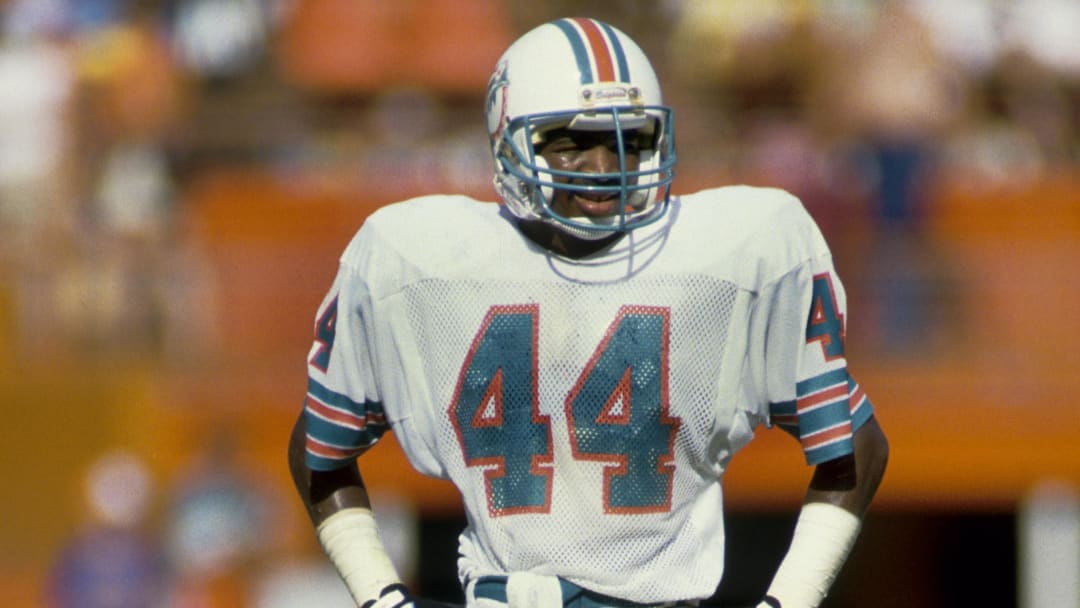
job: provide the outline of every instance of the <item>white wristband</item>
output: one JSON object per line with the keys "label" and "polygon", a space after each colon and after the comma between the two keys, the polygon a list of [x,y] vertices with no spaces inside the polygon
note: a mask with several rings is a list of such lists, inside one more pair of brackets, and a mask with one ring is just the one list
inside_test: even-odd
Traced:
{"label": "white wristband", "polygon": [[860,531],[861,521],[857,516],[840,507],[826,503],[812,502],[803,506],[798,518],[790,547],[779,567],[768,590],[766,602],[760,603],[760,607],[779,606],[786,608],[815,608],[822,602],[845,561]]}
{"label": "white wristband", "polygon": [[379,598],[383,590],[390,586],[401,585],[401,581],[378,535],[376,524],[371,510],[367,508],[347,508],[332,514],[317,527],[317,536],[328,557],[338,571],[357,605]]}

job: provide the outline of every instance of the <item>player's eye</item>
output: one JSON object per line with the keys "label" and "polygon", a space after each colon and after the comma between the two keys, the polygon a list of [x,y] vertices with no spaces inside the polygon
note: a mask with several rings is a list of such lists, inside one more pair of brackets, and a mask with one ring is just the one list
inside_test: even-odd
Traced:
{"label": "player's eye", "polygon": [[[607,132],[573,131],[565,129],[561,129],[548,133],[544,140],[537,146],[538,150],[547,153],[563,154],[576,152],[602,146],[613,152],[617,152],[619,148],[619,138],[615,133]],[[643,137],[639,131],[633,130],[628,130],[623,133],[622,143],[623,153],[636,154],[641,150]]]}
{"label": "player's eye", "polygon": [[569,152],[580,151],[583,147],[580,142],[569,136],[563,136],[548,140],[542,146],[542,150],[546,152],[560,153]]}

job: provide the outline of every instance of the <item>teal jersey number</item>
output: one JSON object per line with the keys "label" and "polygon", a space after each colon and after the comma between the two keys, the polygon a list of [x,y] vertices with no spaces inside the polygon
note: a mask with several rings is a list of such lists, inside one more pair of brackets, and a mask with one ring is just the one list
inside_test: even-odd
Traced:
{"label": "teal jersey number", "polygon": [[844,356],[844,347],[845,331],[843,315],[839,313],[832,281],[829,274],[814,275],[811,307],[809,314],[806,333],[807,343],[818,341],[827,362]]}
{"label": "teal jersey number", "polygon": [[338,302],[338,297],[335,296],[318,319],[315,325],[315,343],[319,345],[309,360],[310,364],[325,373],[328,369],[336,335],[336,326]]}
{"label": "teal jersey number", "polygon": [[669,315],[667,308],[623,307],[569,396],[566,405],[572,451],[575,458],[612,463],[604,471],[604,509],[610,513],[667,512],[671,506],[674,442],[680,420],[670,417],[668,399],[668,371]]}
{"label": "teal jersey number", "polygon": [[493,306],[485,318],[460,373],[458,385],[449,413],[468,466],[490,467],[485,473],[489,511],[494,516],[528,512],[546,512],[550,509],[552,471],[549,465],[552,461],[551,434],[548,418],[539,414],[536,372],[537,326],[538,306]]}
{"label": "teal jersey number", "polygon": [[[662,307],[622,307],[565,402],[571,451],[575,459],[609,463],[604,472],[603,494],[606,513],[621,514],[670,511],[674,465],[674,444],[680,421],[669,413],[668,388],[669,310]],[[537,390],[537,341],[540,307],[533,305],[491,307],[463,365],[449,415],[458,437],[467,467],[485,467],[489,512],[494,516],[526,512],[543,513],[550,511],[552,475],[551,429],[548,417],[539,413]]]}

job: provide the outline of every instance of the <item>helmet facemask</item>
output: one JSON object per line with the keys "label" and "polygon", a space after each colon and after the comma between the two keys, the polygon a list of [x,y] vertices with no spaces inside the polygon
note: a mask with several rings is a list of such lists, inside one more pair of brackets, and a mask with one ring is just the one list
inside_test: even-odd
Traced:
{"label": "helmet facemask", "polygon": [[[524,220],[540,220],[580,239],[599,239],[655,222],[666,212],[674,173],[675,155],[671,109],[663,104],[656,76],[642,50],[628,36],[609,25],[592,19],[561,19],[535,28],[515,42],[501,58],[489,83],[485,115],[493,152],[494,184],[510,212]],[[602,173],[554,169],[537,150],[554,129],[612,134],[616,139],[617,161],[612,172]],[[557,210],[558,194],[567,192],[599,197],[610,196],[616,201],[616,209],[610,216],[568,217]],[[636,137],[633,147],[637,155],[637,169],[628,155],[625,137]]]}
{"label": "helmet facemask", "polygon": [[[662,106],[643,107],[617,106],[584,113],[578,111],[545,113],[520,117],[510,122],[500,139],[493,142],[497,166],[496,187],[514,214],[525,219],[538,219],[552,224],[564,231],[583,239],[597,239],[652,223],[662,216],[668,204],[675,160],[670,109]],[[573,130],[610,132],[615,136],[619,171],[604,173],[592,173],[551,168],[538,151],[547,134],[558,127]],[[565,217],[554,210],[552,203],[558,191],[616,196],[618,212],[608,217]],[[636,170],[628,170],[627,137],[638,138],[638,166]]]}

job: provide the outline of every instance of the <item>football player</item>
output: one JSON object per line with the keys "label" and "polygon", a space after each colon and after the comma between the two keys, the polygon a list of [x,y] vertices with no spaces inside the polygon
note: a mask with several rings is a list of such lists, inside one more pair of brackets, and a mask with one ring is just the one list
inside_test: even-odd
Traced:
{"label": "football player", "polygon": [[289,455],[295,482],[326,552],[360,606],[389,607],[413,602],[382,546],[355,459],[391,429],[412,466],[424,474],[450,479],[461,493],[468,524],[459,537],[459,574],[467,606],[691,605],[715,593],[724,568],[723,473],[760,425],[777,426],[798,438],[807,463],[815,467],[788,551],[760,606],[818,606],[844,562],[885,469],[888,445],[865,393],[848,372],[844,349],[846,299],[826,242],[798,199],[781,190],[733,186],[673,197],[671,187],[676,162],[672,110],[663,103],[656,76],[641,48],[617,28],[594,20],[573,17],[540,25],[513,43],[498,62],[486,95],[486,116],[500,206],[462,196],[432,195],[387,206],[369,216],[341,257],[338,274],[317,313],[305,405],[292,434]]}

